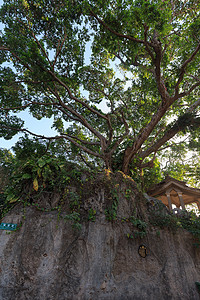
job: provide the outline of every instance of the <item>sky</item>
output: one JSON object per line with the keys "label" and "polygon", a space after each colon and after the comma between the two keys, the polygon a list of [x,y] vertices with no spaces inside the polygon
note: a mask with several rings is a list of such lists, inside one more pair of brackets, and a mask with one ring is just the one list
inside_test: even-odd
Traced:
{"label": "sky", "polygon": [[[52,129],[51,128],[52,120],[46,119],[48,118],[44,118],[41,120],[37,120],[30,115],[27,111],[25,111],[17,115],[22,118],[25,122],[24,128],[28,129],[33,132],[37,134],[41,134],[47,136],[55,136],[56,134],[56,132]],[[10,140],[6,140],[2,138],[0,138],[0,148],[5,148],[9,149],[13,146],[15,145],[15,144],[18,140],[20,136],[24,136],[23,135],[22,133],[18,133]]]}
{"label": "sky", "polygon": [[[41,134],[47,136],[55,136],[56,134],[55,130],[51,129],[51,126],[53,122],[53,119],[50,119],[44,118],[41,120],[37,120],[30,115],[27,110],[18,114],[17,116],[22,118],[25,121],[24,128],[28,129],[33,132],[37,134]],[[14,146],[20,136],[23,136],[23,134],[18,133],[10,140],[5,140],[4,138],[0,138],[0,148],[5,148],[9,149],[13,146]],[[0,6],[4,3],[2,2],[4,1],[0,0]],[[0,31],[3,28],[1,24],[0,25]]]}
{"label": "sky", "polygon": [[[40,120],[38,120],[32,117],[28,112],[28,110],[26,110],[16,115],[25,121],[24,128],[28,129],[32,132],[36,133],[37,134],[41,134],[48,137],[50,136],[54,136],[57,134],[56,131],[51,128],[53,122],[53,118],[49,119],[48,118],[44,118]],[[23,135],[22,133],[18,133],[10,140],[5,140],[4,138],[0,138],[0,148],[5,148],[9,149],[13,146],[15,145],[15,144],[18,140],[20,136],[24,136]],[[3,28],[2,24],[0,24],[0,30],[4,29]],[[4,3],[2,2],[4,1],[0,0],[0,6]]]}
{"label": "sky", "polygon": [[[25,121],[24,127],[34,133],[43,135],[48,137],[57,135],[57,132],[51,128],[51,127],[53,123],[53,118],[49,119],[45,118],[38,120],[34,118],[28,113],[28,109],[16,115]],[[4,148],[11,149],[11,147],[15,145],[21,135],[22,137],[23,135],[22,133],[18,133],[10,140],[5,140],[4,138],[0,138],[0,148]],[[89,43],[86,46],[85,63],[88,64],[90,63],[91,47],[91,43]],[[101,108],[103,112],[107,112],[108,108],[105,101],[99,105],[99,108]],[[0,0],[0,7],[3,3],[3,0]],[[0,26],[0,30],[4,29],[3,28],[1,23]],[[124,77],[120,75],[122,74],[118,74],[118,77]]]}
{"label": "sky", "polygon": [[[56,135],[55,131],[51,129],[52,120],[46,119],[48,118],[43,118],[41,121],[37,120],[31,116],[28,112],[29,111],[24,111],[18,114],[18,116],[22,118],[25,122],[24,128],[29,129],[35,133],[37,134],[41,134],[41,133],[47,136],[52,136]],[[18,133],[10,140],[6,140],[2,138],[0,138],[0,148],[5,148],[9,149],[13,146],[14,146],[20,136],[23,136],[23,134]],[[0,0],[0,6],[4,3],[2,2],[4,1]],[[3,28],[1,24],[0,25],[0,31]]]}

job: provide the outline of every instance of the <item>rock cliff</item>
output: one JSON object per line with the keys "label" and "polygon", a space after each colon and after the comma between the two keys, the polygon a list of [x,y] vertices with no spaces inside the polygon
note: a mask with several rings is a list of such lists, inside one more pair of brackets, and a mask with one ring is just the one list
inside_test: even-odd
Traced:
{"label": "rock cliff", "polygon": [[[175,232],[165,229],[159,231],[153,227],[149,228],[146,237],[127,238],[127,234],[131,233],[130,224],[120,217],[110,221],[106,220],[103,206],[105,201],[102,188],[100,192],[94,192],[95,196],[84,203],[93,203],[97,211],[94,222],[83,220],[81,230],[74,229],[71,222],[62,218],[62,214],[52,210],[45,212],[39,210],[35,207],[26,207],[26,211],[20,204],[13,208],[1,221],[22,224],[15,232],[0,230],[0,300],[35,300],[98,299],[132,299],[137,300],[174,299],[187,300],[200,299],[195,283],[200,280],[200,249],[194,246],[194,237],[188,232],[180,228]],[[125,197],[119,197],[118,214],[126,217],[131,213],[133,198]],[[138,247],[143,244],[147,249],[147,257],[141,257],[138,252]],[[97,209],[99,202],[102,202],[101,208]]]}

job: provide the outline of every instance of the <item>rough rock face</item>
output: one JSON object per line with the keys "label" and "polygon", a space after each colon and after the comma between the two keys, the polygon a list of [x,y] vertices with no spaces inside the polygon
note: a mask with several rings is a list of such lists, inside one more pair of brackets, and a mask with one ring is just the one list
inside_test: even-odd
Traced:
{"label": "rough rock face", "polygon": [[[106,221],[103,213],[98,215],[95,222],[85,222],[80,232],[74,231],[70,224],[62,219],[58,220],[58,214],[55,212],[43,213],[30,206],[26,212],[26,217],[24,221],[22,209],[16,208],[1,221],[19,223],[23,220],[22,227],[18,230],[10,234],[4,230],[0,230],[0,300],[23,300],[27,299],[35,300],[96,299],[132,299],[137,300],[146,299],[150,300],[161,299],[199,299],[199,295],[194,282],[200,280],[200,250],[193,245],[193,237],[185,231],[181,230],[174,234],[166,230],[160,231],[160,237],[154,229],[143,239],[129,239],[125,236],[130,229],[126,223]],[[146,258],[139,257],[138,248],[140,244],[145,244],[148,251]]]}

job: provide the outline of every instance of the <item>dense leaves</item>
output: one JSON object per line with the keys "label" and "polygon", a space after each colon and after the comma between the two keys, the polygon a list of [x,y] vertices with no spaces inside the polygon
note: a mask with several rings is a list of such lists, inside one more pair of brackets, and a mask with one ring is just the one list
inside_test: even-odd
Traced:
{"label": "dense leaves", "polygon": [[85,170],[79,166],[79,172],[76,163],[66,161],[66,160],[62,153],[57,150],[55,156],[54,151],[54,145],[50,145],[37,140],[22,137],[13,148],[14,154],[11,154],[9,151],[0,149],[0,175],[1,185],[0,194],[4,194],[4,202],[8,205],[20,201],[30,201],[35,197],[36,199],[39,195],[51,193],[64,193],[68,184],[80,184],[79,181],[81,173]]}
{"label": "dense leaves", "polygon": [[[60,144],[67,157],[83,163],[90,167],[105,167],[115,170],[119,169],[126,173],[131,173],[137,177],[160,177],[160,166],[156,156],[167,156],[165,149],[172,147],[174,153],[179,149],[175,144],[184,142],[184,150],[187,146],[198,152],[199,118],[200,55],[199,24],[200,5],[197,0],[184,2],[178,0],[166,1],[132,0],[102,1],[84,0],[80,1],[66,0],[57,1],[5,0],[0,12],[1,21],[4,25],[0,38],[0,58],[2,63],[0,82],[0,112],[1,116],[0,129],[0,136],[8,139],[20,131],[50,142],[64,140]],[[56,137],[44,137],[42,131],[39,135],[23,127],[23,121],[18,119],[16,114],[23,110],[28,110],[32,116],[38,119],[45,117],[54,119],[52,126],[58,131]],[[184,133],[188,139],[184,140]]]}

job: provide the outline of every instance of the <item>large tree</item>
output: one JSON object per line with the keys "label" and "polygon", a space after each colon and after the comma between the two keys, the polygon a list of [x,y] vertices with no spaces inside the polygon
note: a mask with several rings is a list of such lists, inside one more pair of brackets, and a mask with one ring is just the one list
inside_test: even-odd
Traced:
{"label": "large tree", "polygon": [[[190,132],[193,140],[197,142],[197,132],[200,122],[198,117],[200,102],[199,88],[200,84],[200,1],[159,0],[155,1],[145,0],[84,0],[61,0],[57,1],[47,0],[5,0],[0,12],[1,21],[4,25],[0,39],[1,78],[0,111],[1,116],[0,127],[0,135],[8,139],[20,131],[47,140],[63,139],[71,147],[79,153],[86,162],[103,161],[106,167],[114,170],[119,169],[126,173],[135,165],[141,168],[151,165],[162,150],[174,144],[174,137]],[[54,137],[45,137],[42,132],[38,135],[23,127],[23,121],[17,117],[17,113],[28,109],[33,117],[40,119],[44,117],[54,118],[53,126],[59,133]]]}

